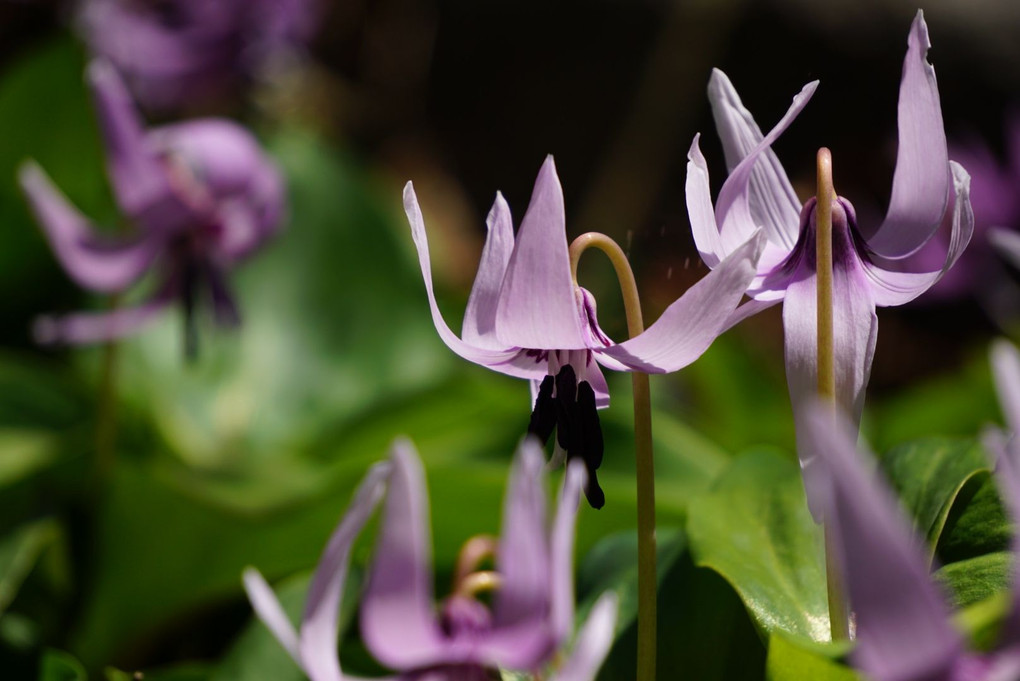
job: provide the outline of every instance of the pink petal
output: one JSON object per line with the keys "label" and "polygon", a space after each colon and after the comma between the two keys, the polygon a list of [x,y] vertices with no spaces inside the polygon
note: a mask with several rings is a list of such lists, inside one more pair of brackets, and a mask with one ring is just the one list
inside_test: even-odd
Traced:
{"label": "pink petal", "polygon": [[514,245],[513,226],[509,207],[502,194],[498,193],[487,218],[487,237],[465,312],[462,330],[462,338],[466,342],[482,348],[497,349],[504,347],[495,337],[496,310],[501,287]]}
{"label": "pink petal", "polygon": [[421,462],[411,443],[397,440],[391,451],[392,470],[381,528],[376,542],[375,551],[360,609],[360,628],[363,641],[375,658],[388,667],[398,670],[411,670],[450,660],[445,659],[446,643],[435,612],[428,499]]}
{"label": "pink petal", "polygon": [[128,215],[137,216],[156,204],[164,202],[172,193],[165,166],[146,138],[146,132],[141,118],[122,80],[110,63],[104,60],[95,60],[88,66],[87,77],[92,90],[107,153],[107,163],[114,192],[121,209]]}
{"label": "pink petal", "polygon": [[469,361],[489,367],[510,361],[517,355],[517,348],[508,347],[504,349],[486,349],[464,341],[454,334],[443,318],[435,298],[432,281],[430,259],[423,218],[412,184],[408,182],[404,190],[404,206],[411,228],[413,238],[417,251],[434,324],[436,329],[444,343],[456,354]]}
{"label": "pink petal", "polygon": [[695,135],[688,154],[687,175],[685,188],[686,202],[694,240],[702,259],[709,268],[715,268],[726,255],[715,218],[715,211],[712,201],[707,164],[699,145],[700,133]]}
{"label": "pink petal", "polygon": [[139,306],[118,308],[109,312],[91,313],[77,313],[64,316],[41,316],[35,320],[32,330],[34,339],[41,344],[87,344],[104,342],[133,334],[154,320],[173,300],[173,290],[166,289]]}
{"label": "pink petal", "polygon": [[256,614],[300,667],[301,665],[298,637],[296,630],[284,611],[272,589],[259,572],[255,568],[249,567],[243,572],[243,584],[248,597]]}
{"label": "pink petal", "polygon": [[[819,482],[818,461],[804,445],[804,425],[801,421],[802,405],[817,395],[817,360],[816,275],[802,265],[787,291],[783,309],[786,371],[789,391],[794,413],[800,460],[809,507],[816,521],[821,519],[820,488],[825,484]],[[877,335],[877,319],[868,284],[858,266],[849,269],[836,267],[833,272],[834,324],[834,344],[837,403],[852,416],[854,424],[860,421]]]}
{"label": "pink petal", "polygon": [[665,311],[657,321],[642,334],[623,343],[596,351],[596,358],[606,354],[633,369],[649,373],[665,373],[678,370],[699,358],[722,331],[742,298],[745,290],[755,275],[757,261],[765,242],[765,234],[759,230],[749,241],[738,248],[715,269],[687,291]]}
{"label": "pink petal", "polygon": [[568,463],[554,519],[550,542],[551,554],[551,563],[550,572],[552,597],[549,617],[553,634],[560,643],[567,640],[573,628],[574,609],[573,557],[577,515],[581,492],[586,482],[587,476],[584,463],[575,459]]}
{"label": "pink petal", "polygon": [[580,321],[575,287],[570,271],[563,196],[551,155],[540,169],[529,207],[520,227],[503,282],[496,313],[496,330],[499,341],[507,346],[540,349],[582,349],[586,347]]}
{"label": "pink petal", "polygon": [[[751,180],[760,157],[767,152],[778,137],[792,122],[808,102],[817,88],[818,80],[808,84],[795,96],[789,109],[780,121],[761,141],[733,170],[721,188],[716,205],[716,215],[722,248],[720,255],[729,254],[748,240],[759,227],[751,210]],[[757,175],[762,184],[761,193],[768,191],[775,195],[782,195],[787,191],[777,176]],[[800,222],[795,222],[791,229],[796,229]]]}
{"label": "pink petal", "polygon": [[123,290],[139,279],[152,263],[161,247],[159,239],[146,238],[130,241],[113,239],[97,233],[85,217],[73,207],[37,164],[30,162],[22,166],[19,172],[19,181],[28,198],[34,214],[50,243],[56,256],[70,277],[83,287],[97,292],[111,292]]}
{"label": "pink petal", "polygon": [[868,242],[869,248],[885,258],[902,258],[914,253],[924,245],[940,225],[947,202],[950,178],[946,140],[939,96],[934,69],[926,59],[930,43],[923,13],[919,10],[913,22],[908,39],[908,50],[904,63],[900,89],[898,111],[899,145],[889,208],[884,222]]}
{"label": "pink petal", "polygon": [[940,270],[920,273],[890,271],[875,263],[865,262],[864,269],[872,283],[872,293],[876,306],[892,306],[901,305],[919,296],[940,280],[955,263],[970,242],[974,229],[974,217],[969,198],[970,178],[966,171],[958,163],[950,162],[954,183],[954,192],[951,210],[946,212],[945,221],[950,222],[950,240],[944,263]]}
{"label": "pink petal", "polygon": [[618,598],[614,592],[606,592],[597,600],[590,613],[588,618],[578,634],[569,658],[550,678],[549,681],[593,681],[611,648],[614,638],[618,604]]}
{"label": "pink petal", "polygon": [[[752,172],[749,181],[749,204],[751,217],[754,224],[764,229],[769,241],[782,246],[787,253],[793,249],[797,240],[801,204],[777,156],[771,148],[766,148]],[[728,77],[720,69],[713,69],[708,90],[717,131],[722,142],[727,168],[731,171],[763,141],[763,135],[750,112],[745,108]]]}
{"label": "pink petal", "polygon": [[341,671],[337,652],[339,614],[351,547],[364,525],[372,514],[382,497],[387,479],[394,466],[384,461],[373,466],[362,481],[340,523],[330,538],[317,567],[310,586],[302,620],[299,647],[303,668],[312,681],[344,681],[345,677]]}
{"label": "pink petal", "polygon": [[943,598],[930,579],[925,558],[917,537],[913,534],[896,501],[887,488],[867,473],[855,447],[856,427],[837,414],[827,405],[812,403],[801,406],[804,442],[815,453],[831,485],[821,500],[856,621],[857,641],[852,655],[855,665],[878,681],[912,679],[942,678],[961,656],[961,639],[948,621],[949,613]]}

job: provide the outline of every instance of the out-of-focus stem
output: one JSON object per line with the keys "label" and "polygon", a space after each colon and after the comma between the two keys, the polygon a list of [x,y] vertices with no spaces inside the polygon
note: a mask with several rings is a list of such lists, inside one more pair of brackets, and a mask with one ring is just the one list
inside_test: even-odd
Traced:
{"label": "out-of-focus stem", "polygon": [[[818,392],[820,397],[835,406],[836,393],[835,384],[834,335],[833,312],[832,211],[833,202],[836,198],[832,176],[832,160],[830,151],[824,147],[817,153],[816,255],[817,360]],[[835,558],[829,524],[824,522],[827,589],[831,637],[835,641],[849,639],[849,619],[839,566]]]}
{"label": "out-of-focus stem", "polygon": [[[657,615],[656,611],[657,583],[656,558],[654,466],[652,439],[649,385],[647,373],[632,372],[633,391],[637,495],[638,577],[637,681],[654,681],[656,673]],[[577,282],[577,265],[581,254],[589,247],[598,248],[608,256],[615,270],[622,292],[627,321],[629,337],[635,337],[644,331],[643,321],[636,281],[626,256],[617,243],[603,233],[589,232],[576,238],[570,246],[570,257],[573,280]]]}

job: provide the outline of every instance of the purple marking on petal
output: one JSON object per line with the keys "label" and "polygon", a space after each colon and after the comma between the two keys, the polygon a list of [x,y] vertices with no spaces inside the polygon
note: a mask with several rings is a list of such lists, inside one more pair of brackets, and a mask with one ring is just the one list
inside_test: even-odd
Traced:
{"label": "purple marking on petal", "polygon": [[721,332],[742,298],[746,288],[756,273],[756,264],[765,242],[765,234],[759,230],[749,241],[738,248],[715,269],[687,291],[664,312],[656,322],[640,335],[623,343],[596,352],[596,358],[608,356],[635,370],[651,373],[665,373],[679,370],[699,358]]}
{"label": "purple marking on petal", "polygon": [[885,220],[867,244],[873,251],[886,258],[903,258],[919,250],[938,229],[947,205],[951,175],[948,164],[948,153],[938,89],[934,69],[927,59],[930,42],[922,11],[918,10],[908,37],[908,50],[904,61],[898,105],[898,149],[889,208]]}
{"label": "purple marking on petal", "polygon": [[[779,245],[788,253],[794,246],[798,237],[798,220],[801,204],[777,156],[771,148],[766,148],[754,167],[749,180],[748,195],[750,214],[754,224],[764,228],[769,241]],[[763,141],[763,134],[751,114],[743,105],[738,94],[727,76],[720,69],[713,69],[708,90],[717,131],[722,142],[727,167],[731,171]]]}
{"label": "purple marking on petal", "polygon": [[496,310],[501,287],[514,245],[513,225],[509,207],[502,194],[498,193],[486,220],[487,235],[481,258],[465,311],[461,337],[466,342],[483,348],[500,349],[506,347],[496,338],[495,331]]}
{"label": "purple marking on petal", "polygon": [[851,655],[855,665],[877,680],[945,678],[962,655],[962,639],[948,621],[949,612],[944,599],[929,577],[926,557],[890,490],[866,472],[855,445],[856,429],[828,405],[814,402],[799,405],[805,444],[816,455],[830,485],[820,499],[833,539],[832,543],[856,618],[857,644]]}
{"label": "purple marking on petal", "polygon": [[520,227],[503,282],[496,313],[496,336],[503,344],[522,348],[581,349],[587,347],[583,334],[569,261],[563,194],[551,155],[546,159],[538,175],[530,204]]}

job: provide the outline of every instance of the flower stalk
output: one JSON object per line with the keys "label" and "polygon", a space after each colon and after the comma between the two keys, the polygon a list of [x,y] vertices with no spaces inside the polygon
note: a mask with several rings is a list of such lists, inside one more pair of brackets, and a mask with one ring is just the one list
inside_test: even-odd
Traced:
{"label": "flower stalk", "polygon": [[[656,559],[654,467],[649,383],[648,374],[635,370],[632,374],[633,393],[637,498],[638,578],[637,681],[653,681],[656,677],[657,580]],[[612,263],[620,285],[626,316],[629,338],[635,338],[644,332],[644,325],[635,277],[624,252],[616,242],[604,234],[590,232],[581,235],[572,242],[569,249],[572,279],[577,284],[577,266],[581,255],[586,249],[594,247],[606,254]]]}
{"label": "flower stalk", "polygon": [[[832,176],[832,161],[830,149],[822,147],[817,154],[816,262],[817,308],[817,388],[820,399],[834,407],[836,397],[834,343],[833,302],[832,207],[836,198]],[[849,619],[843,592],[843,586],[834,548],[830,524],[826,519],[824,526],[827,594],[832,641],[849,640]]]}

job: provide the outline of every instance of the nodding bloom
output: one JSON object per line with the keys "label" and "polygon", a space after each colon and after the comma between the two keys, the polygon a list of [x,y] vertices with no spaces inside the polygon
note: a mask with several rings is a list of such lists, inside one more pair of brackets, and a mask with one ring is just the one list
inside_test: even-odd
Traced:
{"label": "nodding bloom", "polygon": [[19,178],[33,211],[57,257],[70,277],[83,288],[102,293],[124,292],[152,269],[158,281],[155,293],[143,304],[106,313],[84,313],[38,319],[33,332],[40,343],[92,343],[132,334],[177,299],[182,303],[187,323],[189,348],[194,344],[193,316],[198,302],[208,299],[217,323],[236,326],[240,317],[226,278],[227,270],[262,245],[280,226],[284,210],[284,189],[281,176],[249,131],[241,126],[223,119],[199,119],[146,130],[118,74],[105,62],[92,62],[87,73],[96,104],[107,156],[107,169],[118,206],[133,228],[125,233],[97,230],[69,203],[38,165],[30,161],[21,168]]}
{"label": "nodding bloom", "polygon": [[[254,610],[312,681],[339,681],[352,678],[341,670],[337,652],[338,618],[351,545],[385,493],[385,509],[360,608],[360,631],[364,644],[379,662],[398,673],[386,679],[412,681],[485,681],[498,669],[535,673],[544,671],[570,637],[574,616],[572,565],[574,529],[585,470],[578,461],[568,466],[552,526],[546,526],[545,468],[540,445],[529,436],[519,447],[510,475],[504,504],[503,533],[495,547],[495,571],[476,570],[484,555],[476,549],[478,538],[464,546],[452,594],[437,606],[433,598],[428,499],[421,463],[411,443],[400,440],[393,445],[389,461],[372,467],[326,547],[312,581],[299,632],[294,629],[269,586],[255,569],[247,569],[243,580]],[[559,681],[592,681],[612,642],[616,613],[616,596],[610,592],[599,599],[578,634],[571,654],[546,678]],[[493,589],[490,607],[477,598],[483,589]]]}
{"label": "nodding bloom", "polygon": [[[989,654],[967,650],[964,637],[952,625],[949,606],[940,588],[931,580],[922,538],[914,534],[890,488],[872,474],[872,453],[856,451],[856,427],[827,405],[809,401],[802,416],[807,442],[818,455],[818,466],[826,472],[826,483],[818,496],[855,620],[856,640],[850,660],[873,681],[1014,681],[1020,677],[1020,593],[1014,576],[1012,613],[1001,633],[999,646]],[[1020,449],[1013,442],[1009,453],[1001,452],[998,480],[1002,496],[1016,519],[1020,518]],[[1013,351],[1011,373],[1001,373],[1001,380],[1009,380],[1010,399],[1003,400],[1011,423],[1020,426],[1020,360]]]}
{"label": "nodding bloom", "polygon": [[164,0],[158,1],[82,0],[78,17],[78,26],[92,53],[113,63],[124,75],[132,91],[144,106],[153,110],[181,109],[198,101],[219,99],[247,78],[259,75],[277,55],[293,53],[312,38],[322,9],[322,0]]}
{"label": "nodding bloom", "polygon": [[602,507],[605,498],[594,475],[602,457],[602,438],[596,410],[609,405],[608,387],[599,365],[618,371],[673,372],[695,361],[720,334],[755,273],[755,265],[764,240],[760,234],[751,233],[709,274],[678,299],[642,335],[616,344],[598,326],[594,296],[574,282],[569,257],[563,195],[552,157],[548,157],[539,172],[531,200],[515,238],[509,207],[500,193],[487,217],[488,234],[464,316],[462,335],[458,337],[445,322],[434,297],[429,254],[422,214],[411,183],[404,189],[404,204],[417,250],[434,323],[441,338],[458,356],[499,372],[531,381],[534,404],[530,430],[545,441],[556,428],[558,441],[570,458],[582,458],[589,469],[586,496],[594,508]]}
{"label": "nodding bloom", "polygon": [[[875,230],[859,230],[853,205],[841,196],[832,205],[834,351],[837,399],[857,423],[860,419],[877,336],[876,307],[903,305],[928,289],[952,266],[969,242],[974,226],[969,199],[969,176],[959,164],[949,161],[935,74],[926,57],[930,44],[922,12],[918,12],[911,28],[900,88],[898,113],[899,145],[889,208],[884,220]],[[805,106],[817,87],[817,80],[804,87],[780,122],[764,136],[725,75],[716,69],[709,84],[709,96],[730,172],[713,209],[706,163],[696,136],[688,156],[687,202],[695,241],[705,263],[713,269],[755,230],[762,228],[768,237],[755,278],[747,292],[753,300],[739,310],[733,323],[782,300],[787,378],[795,415],[799,419],[799,405],[817,390],[816,268],[815,259],[816,199],[801,204],[771,146]],[[899,261],[922,248],[945,221],[952,235],[940,268],[924,272],[905,272]],[[818,510],[811,483],[812,461],[802,444],[802,425],[797,422],[798,440],[809,503],[817,520]]]}

